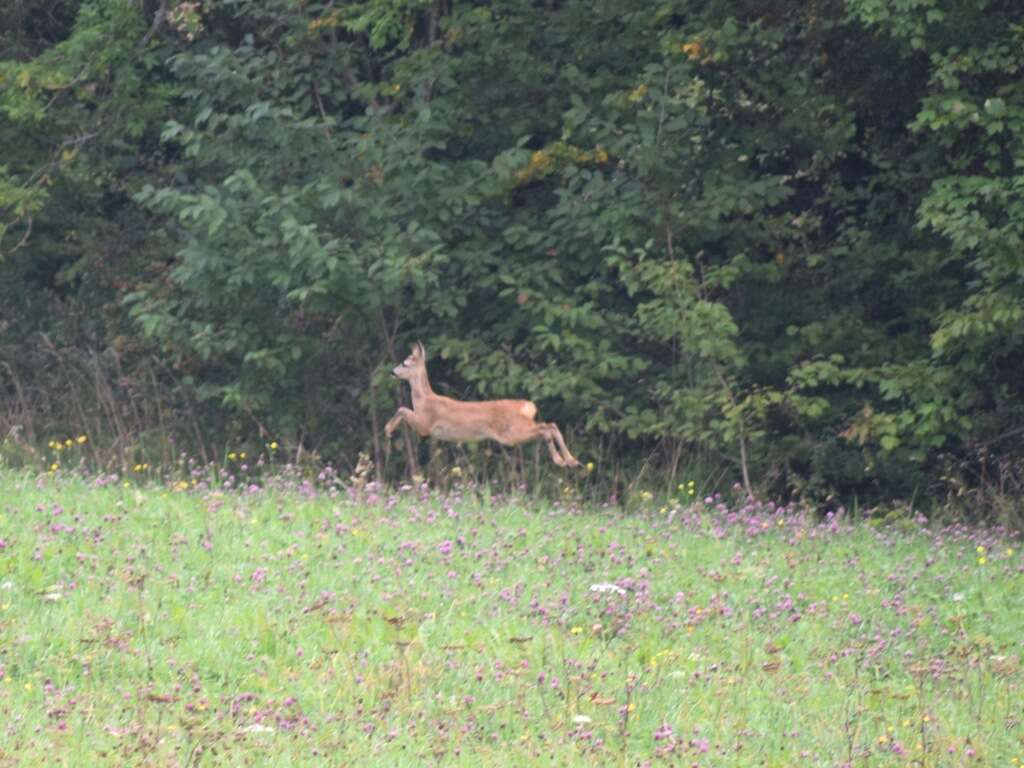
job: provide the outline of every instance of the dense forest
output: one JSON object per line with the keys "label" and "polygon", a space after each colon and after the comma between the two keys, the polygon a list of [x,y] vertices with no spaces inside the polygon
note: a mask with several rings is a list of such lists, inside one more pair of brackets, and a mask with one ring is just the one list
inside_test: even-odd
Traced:
{"label": "dense forest", "polygon": [[1020,509],[1024,475],[1024,17],[1019,0],[649,0],[337,0],[0,0],[0,455],[9,465],[48,461],[47,443],[81,434],[83,459],[111,466],[174,460],[183,452],[213,461],[231,446],[278,446],[288,458],[309,454],[348,471],[364,451],[392,479],[429,456],[426,444],[383,441],[383,425],[405,394],[388,374],[414,341],[425,342],[435,390],[461,398],[531,397],[599,474],[670,487],[696,476],[703,489],[739,482],[782,496],[951,503],[972,514]]}

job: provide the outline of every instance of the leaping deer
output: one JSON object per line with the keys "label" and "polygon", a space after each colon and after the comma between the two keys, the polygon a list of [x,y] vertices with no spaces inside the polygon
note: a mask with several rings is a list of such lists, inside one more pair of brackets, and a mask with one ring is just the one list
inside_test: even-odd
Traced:
{"label": "leaping deer", "polygon": [[541,438],[545,441],[552,460],[557,466],[580,467],[580,463],[570,452],[559,429],[554,423],[536,422],[537,405],[527,400],[498,400],[467,402],[436,394],[431,388],[426,369],[426,353],[422,343],[417,342],[404,362],[393,370],[394,376],[410,383],[413,408],[400,407],[386,425],[385,432],[389,438],[403,421],[421,436],[456,442],[469,442],[488,438],[504,445],[517,445]]}

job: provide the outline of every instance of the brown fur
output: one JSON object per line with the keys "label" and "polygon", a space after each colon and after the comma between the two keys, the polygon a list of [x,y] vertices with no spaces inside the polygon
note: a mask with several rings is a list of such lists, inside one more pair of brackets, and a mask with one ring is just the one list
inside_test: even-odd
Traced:
{"label": "brown fur", "polygon": [[385,430],[389,438],[400,423],[405,422],[421,436],[456,442],[470,442],[489,438],[504,445],[517,445],[539,439],[544,440],[554,463],[560,466],[579,467],[580,463],[570,452],[558,427],[553,423],[536,422],[537,407],[529,400],[460,401],[434,393],[427,378],[425,349],[418,343],[408,358],[393,371],[395,376],[409,382],[412,394],[413,408],[400,407],[387,424]]}

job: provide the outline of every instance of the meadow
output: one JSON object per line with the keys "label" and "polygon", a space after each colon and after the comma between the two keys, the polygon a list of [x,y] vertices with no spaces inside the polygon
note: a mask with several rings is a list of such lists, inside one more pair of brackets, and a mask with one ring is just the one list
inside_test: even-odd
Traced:
{"label": "meadow", "polygon": [[287,473],[250,486],[219,474],[168,481],[7,473],[0,469],[0,765],[358,765],[1013,766],[1024,760],[1021,647],[1024,610],[1024,564],[1016,537],[1000,530],[931,524],[909,512],[879,520],[858,520],[839,508],[823,514],[731,495],[703,497],[682,485],[677,499],[646,500],[629,509],[575,502],[570,488],[562,504],[501,496],[457,484],[442,493],[421,485],[388,490],[358,478]]}

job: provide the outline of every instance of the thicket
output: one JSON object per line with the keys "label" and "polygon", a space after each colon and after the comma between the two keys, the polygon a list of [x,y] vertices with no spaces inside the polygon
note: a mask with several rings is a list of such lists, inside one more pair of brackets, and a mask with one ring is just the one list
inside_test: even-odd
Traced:
{"label": "thicket", "polygon": [[818,0],[812,2],[559,0],[364,0],[351,2],[116,0],[5,0],[0,50],[0,391],[7,460],[61,434],[88,433],[96,459],[122,462],[273,439],[349,466],[363,450],[395,476],[406,459],[381,442],[381,427],[400,395],[386,373],[414,339],[426,342],[436,389],[461,397],[528,396],[606,471],[645,471],[673,488],[683,467],[710,485],[744,477],[774,493],[856,498],[957,499],[1019,508],[1024,482],[1024,18],[1018,0]]}

